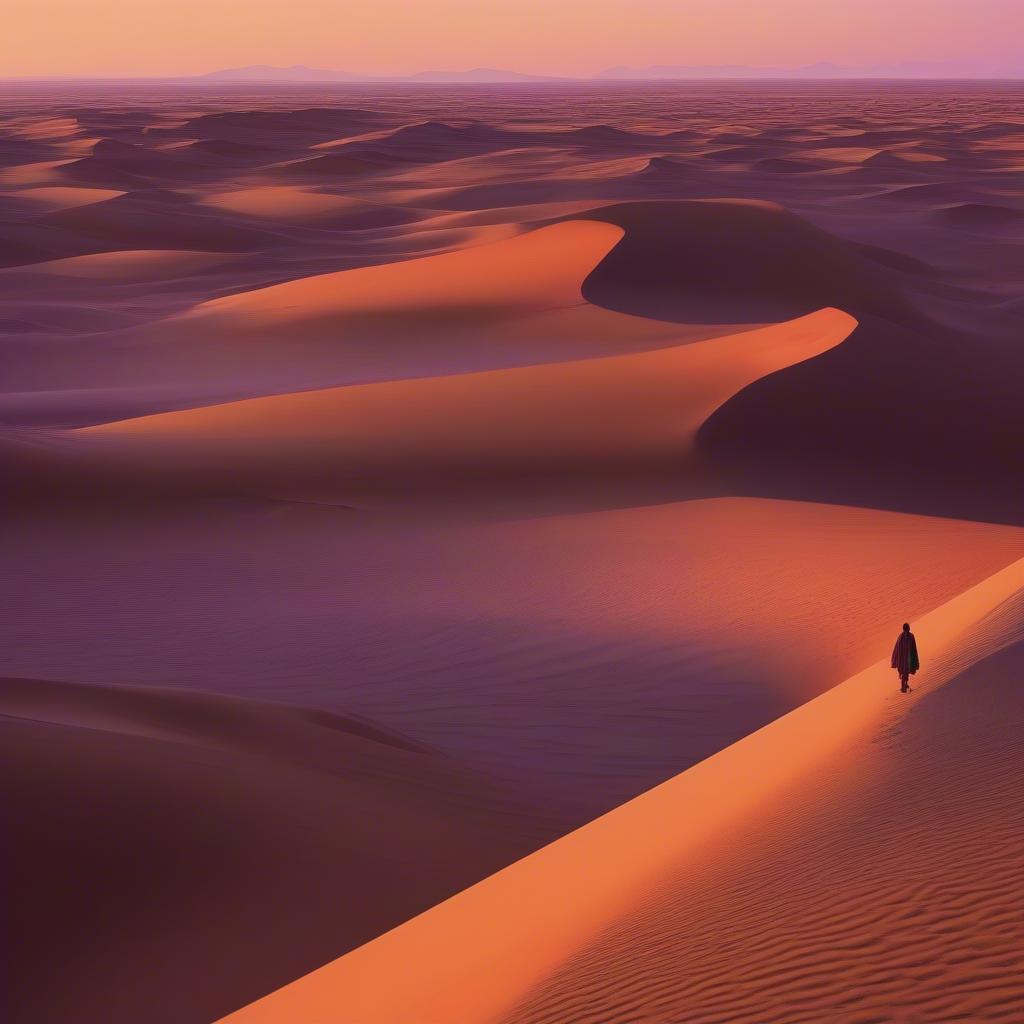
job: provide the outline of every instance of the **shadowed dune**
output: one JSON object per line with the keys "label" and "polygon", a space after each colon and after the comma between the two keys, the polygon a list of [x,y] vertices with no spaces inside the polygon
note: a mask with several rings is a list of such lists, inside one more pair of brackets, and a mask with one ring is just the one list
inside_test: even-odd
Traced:
{"label": "shadowed dune", "polygon": [[1010,342],[1012,326],[988,337],[976,335],[969,345],[961,332],[940,327],[907,329],[886,320],[862,317],[858,329],[843,346],[813,362],[757,382],[715,412],[700,429],[697,446],[720,465],[732,465],[750,488],[805,498],[810,492],[832,501],[879,504],[906,510],[928,508],[949,515],[1020,521],[1022,511],[1012,469],[1024,459],[1024,414],[1017,394],[1023,358]]}
{"label": "shadowed dune", "polygon": [[410,161],[395,158],[372,149],[349,153],[345,152],[328,154],[290,163],[283,168],[287,174],[331,180],[378,174],[388,174],[394,171],[403,169]]}
{"label": "shadowed dune", "polygon": [[129,190],[152,184],[175,182],[202,181],[211,175],[203,161],[194,159],[195,154],[185,150],[155,150],[145,146],[108,139],[100,139],[94,145],[89,155],[64,163],[59,169],[60,177],[99,186]]}
{"label": "shadowed dune", "polygon": [[1024,208],[1021,209],[994,204],[976,203],[964,203],[939,210],[936,215],[945,221],[960,227],[988,229],[1012,228],[1020,232],[1024,229]]}
{"label": "shadowed dune", "polygon": [[249,141],[241,142],[217,138],[203,138],[178,144],[186,147],[190,152],[240,166],[260,166],[280,160],[280,150],[271,146]]}
{"label": "shadowed dune", "polygon": [[618,225],[626,232],[621,242],[588,277],[583,292],[590,301],[636,315],[704,322],[767,321],[801,316],[823,306],[835,306],[856,313],[865,311],[900,319],[910,311],[898,283],[864,255],[775,204],[752,201],[702,201],[620,204],[591,211],[584,216]]}
{"label": "shadowed dune", "polygon": [[[339,945],[357,945],[534,847],[550,826],[497,785],[413,743],[358,719],[231,698],[147,688],[108,687],[32,679],[0,680],[5,775],[21,781],[4,792],[8,864],[20,881],[7,900],[8,923],[17,933],[6,1003],[19,1022],[208,1021],[245,999],[262,993],[271,977],[283,981],[335,954]],[[111,962],[122,979],[114,992],[107,982]],[[61,963],[61,985],[49,984],[54,962]]]}
{"label": "shadowed dune", "polygon": [[245,225],[239,225],[211,216],[191,203],[188,197],[165,189],[142,189],[114,198],[46,215],[40,219],[44,225],[60,228],[79,236],[82,250],[131,247],[144,248],[179,248],[215,251],[240,251],[256,249],[280,243],[272,233]]}
{"label": "shadowed dune", "polygon": [[294,110],[224,110],[190,118],[174,133],[201,139],[224,140],[247,144],[255,140],[281,140],[285,146],[298,141],[308,144],[349,135],[357,135],[392,123],[395,119],[374,111],[332,106]]}

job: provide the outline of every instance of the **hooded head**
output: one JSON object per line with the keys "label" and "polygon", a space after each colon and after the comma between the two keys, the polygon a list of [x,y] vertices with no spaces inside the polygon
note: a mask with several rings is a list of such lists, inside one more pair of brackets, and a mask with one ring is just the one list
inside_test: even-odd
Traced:
{"label": "hooded head", "polygon": [[904,623],[902,627],[903,632],[905,633],[909,633],[910,631],[910,627],[909,623]]}

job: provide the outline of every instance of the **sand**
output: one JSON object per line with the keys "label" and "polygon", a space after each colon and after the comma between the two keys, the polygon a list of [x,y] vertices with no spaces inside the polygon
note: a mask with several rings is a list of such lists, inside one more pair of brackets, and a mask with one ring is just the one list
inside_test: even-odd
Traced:
{"label": "sand", "polygon": [[57,451],[77,464],[68,471],[110,475],[130,486],[170,475],[170,486],[219,495],[254,492],[270,498],[369,505],[410,493],[447,502],[455,491],[508,487],[539,476],[608,474],[619,467],[673,466],[680,484],[695,457],[694,438],[708,416],[741,388],[767,374],[828,349],[844,340],[856,323],[838,310],[824,310],[795,322],[644,354],[269,397],[84,428],[61,440]]}
{"label": "sand", "polygon": [[189,252],[168,250],[135,250],[123,252],[107,252],[55,260],[8,269],[8,273],[50,274],[55,276],[132,283],[154,281],[192,274],[226,261],[226,257],[216,253]]}
{"label": "sand", "polygon": [[[17,856],[18,1020],[91,1024],[205,1024],[250,1003],[242,1018],[543,1022],[1016,1020],[1019,1012],[1019,801],[1012,787],[1017,728],[1024,409],[1020,401],[1024,200],[1020,87],[1010,83],[815,83],[422,87],[35,83],[0,87],[0,461],[9,606],[0,620],[0,696]],[[914,622],[926,661],[917,692],[901,701],[883,662],[902,621]]]}
{"label": "sand", "polygon": [[[224,1020],[306,1022],[335,1017],[372,1021],[593,1021],[609,1019],[787,1021],[819,1017],[844,1021],[960,1014],[976,1020],[1004,1019],[1024,1005],[1010,972],[1021,956],[1020,907],[1012,881],[1019,866],[1023,834],[1007,756],[1017,758],[1015,728],[1004,716],[1021,714],[1006,671],[1019,662],[1024,626],[1024,561],[1017,562],[918,621],[917,636],[932,643],[935,669],[910,698],[898,693],[885,660],[697,766],[334,963]],[[384,983],[400,973],[401,987]]]}
{"label": "sand", "polygon": [[125,193],[109,189],[86,188],[59,186],[41,186],[22,189],[13,194],[14,198],[38,203],[49,209],[69,209],[114,198]]}
{"label": "sand", "polygon": [[[241,699],[147,687],[87,685],[38,679],[0,679],[4,772],[20,782],[4,796],[8,862],[20,883],[6,901],[10,924],[19,937],[5,1002],[17,1021],[111,1019],[193,1020],[228,1010],[265,988],[271,977],[283,983],[346,946],[351,948],[535,846],[549,829],[535,808],[524,807],[507,788],[364,720]],[[112,961],[120,978],[137,974],[143,981],[110,987]],[[62,985],[49,984],[55,962],[60,962]],[[164,991],[158,1009],[150,1004],[157,989]]]}
{"label": "sand", "polygon": [[150,684],[227,693],[362,716],[558,803],[568,829],[699,761],[838,682],[889,647],[893,619],[919,615],[1024,553],[1024,533],[1018,529],[814,504],[742,499],[711,499],[624,509],[483,522],[437,510],[429,520],[377,517],[322,506],[173,503],[159,512],[80,511],[74,524],[55,510],[39,511],[9,526],[8,574],[22,597],[6,618],[8,671],[23,676],[136,686],[139,665],[151,666]]}

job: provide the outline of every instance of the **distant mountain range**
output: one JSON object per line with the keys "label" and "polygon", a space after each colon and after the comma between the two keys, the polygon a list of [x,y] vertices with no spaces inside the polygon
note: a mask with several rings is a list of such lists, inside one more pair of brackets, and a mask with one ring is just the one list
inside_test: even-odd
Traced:
{"label": "distant mountain range", "polygon": [[621,67],[608,68],[593,77],[604,80],[743,79],[822,79],[907,78],[916,79],[1021,77],[1024,73],[1024,61],[1019,66],[995,68],[954,61],[905,61],[895,63],[853,67],[824,62],[794,68],[764,67],[733,65]]}
{"label": "distant mountain range", "polygon": [[425,71],[405,76],[374,76],[338,70],[310,68],[302,65],[279,67],[264,65],[220,70],[193,77],[197,80],[233,81],[300,82],[384,82],[461,83],[550,82],[572,80],[553,76],[534,75],[503,69],[480,68],[463,71]]}
{"label": "distant mountain range", "polygon": [[[303,65],[280,66],[260,65],[223,69],[192,76],[148,76],[153,80],[195,83],[211,82],[234,83],[398,83],[417,84],[584,83],[620,81],[809,80],[896,79],[1024,79],[1024,62],[1023,58],[1016,63],[997,66],[958,61],[910,61],[868,66],[844,66],[826,62],[791,68],[738,65],[655,65],[643,67],[615,66],[589,76],[562,76],[530,74],[507,69],[481,68],[458,71],[424,71],[407,75],[373,75],[336,69],[313,68]],[[30,80],[88,80],[89,76],[33,76]]]}
{"label": "distant mountain range", "polygon": [[951,61],[938,62],[908,61],[864,67],[852,67],[823,62],[795,68],[765,67],[738,65],[659,65],[644,67],[619,66],[607,69],[592,76],[553,76],[529,74],[506,69],[480,68],[462,71],[426,71],[404,76],[375,76],[341,70],[312,68],[301,65],[282,67],[261,65],[219,70],[190,78],[194,81],[261,82],[444,83],[488,83],[600,81],[650,81],[744,79],[815,80],[883,78],[930,79],[955,78],[1024,78],[1024,61],[1019,66],[991,67]]}

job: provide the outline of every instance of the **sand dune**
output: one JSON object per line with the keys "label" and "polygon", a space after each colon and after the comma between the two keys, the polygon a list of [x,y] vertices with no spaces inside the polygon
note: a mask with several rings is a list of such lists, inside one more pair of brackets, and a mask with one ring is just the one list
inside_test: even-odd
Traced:
{"label": "sand dune", "polygon": [[[364,720],[230,698],[146,688],[91,686],[32,679],[0,680],[4,772],[23,781],[4,795],[9,866],[20,880],[7,905],[8,920],[19,936],[6,1003],[19,1022],[145,1020],[170,1023],[209,1020],[265,990],[268,977],[287,978],[334,955],[339,944],[354,946],[535,846],[545,827],[542,815],[521,805],[498,785]],[[111,991],[106,981],[111,961],[134,981]],[[61,963],[62,985],[48,984],[55,960]]]}
{"label": "sand dune", "polygon": [[413,317],[428,319],[432,311],[443,310],[453,316],[499,317],[512,312],[521,315],[555,306],[580,304],[579,283],[622,236],[615,227],[571,223],[557,225],[493,246],[486,253],[466,250],[406,263],[307,278],[206,303],[190,313],[187,319],[192,330],[204,330],[223,323],[237,329],[272,330],[286,324],[290,330],[327,326],[334,330],[344,327],[344,315],[408,320]]}
{"label": "sand dune", "polygon": [[792,318],[825,306],[835,306],[857,315],[863,310],[901,320],[909,308],[897,282],[861,253],[774,204],[757,201],[701,201],[621,204],[592,210],[586,216],[619,226],[626,232],[621,242],[588,277],[583,292],[590,301],[632,314],[699,322],[764,321]]}
{"label": "sand dune", "polygon": [[9,273],[47,274],[52,276],[127,282],[145,282],[192,274],[225,262],[231,258],[221,253],[166,250],[134,250],[99,253],[48,261],[9,269]]}
{"label": "sand dune", "polygon": [[95,249],[133,246],[140,248],[184,248],[215,251],[235,251],[258,248],[276,243],[273,235],[253,227],[220,221],[193,207],[185,196],[168,189],[148,189],[142,188],[107,200],[47,214],[43,223],[81,234]]}
{"label": "sand dune", "polygon": [[0,168],[0,183],[6,186],[16,185],[35,186],[59,186],[61,181],[58,171],[68,160],[49,160],[47,161],[35,161],[28,163],[18,163]]}
{"label": "sand dune", "polygon": [[203,196],[203,206],[209,206],[246,216],[313,224],[322,229],[362,230],[407,224],[422,218],[421,214],[403,208],[359,200],[335,194],[312,191],[294,186],[278,185],[236,189],[228,192]]}
{"label": "sand dune", "polygon": [[416,214],[397,208],[363,202],[338,195],[311,191],[292,186],[277,185],[233,190],[229,192],[203,196],[202,204],[242,215],[276,220],[313,222],[323,226],[353,230],[403,224],[416,219]]}
{"label": "sand dune", "polygon": [[[62,451],[92,461],[95,469],[139,482],[167,480],[211,493],[256,493],[279,498],[357,503],[414,495],[450,501],[452,492],[518,488],[532,478],[579,477],[673,465],[680,481],[694,459],[693,443],[698,428],[716,408],[752,381],[840,344],[855,324],[852,318],[836,310],[824,310],[790,323],[638,355],[268,397],[85,428],[62,439]],[[413,310],[440,301],[436,292],[408,298]],[[242,297],[244,313],[260,311],[259,296]],[[305,316],[317,317],[315,300],[295,303]],[[263,309],[291,311],[274,293]],[[238,299],[219,300],[215,307],[236,313]],[[531,298],[528,289],[506,291],[525,305]],[[279,287],[286,292],[307,288],[308,281]]]}
{"label": "sand dune", "polygon": [[203,198],[203,204],[247,215],[272,218],[312,217],[350,207],[353,202],[340,196],[313,192],[289,186],[267,186],[256,188],[235,190],[230,192],[208,195]]}
{"label": "sand dune", "polygon": [[[343,384],[440,375],[647,350],[719,335],[737,328],[725,325],[679,325],[619,314],[587,303],[580,295],[581,283],[621,234],[615,226],[592,223],[565,223],[479,246],[396,263],[305,277],[203,303],[129,336],[98,343],[114,355],[107,366],[68,352],[35,375],[54,389],[63,381],[66,389],[152,386],[154,376],[198,397],[182,406],[209,403],[208,395],[242,397]],[[169,223],[178,210],[170,201],[166,207],[145,203],[146,217]],[[478,225],[457,228],[482,237],[508,233],[507,227]],[[380,219],[389,209],[367,207],[341,217]],[[132,219],[138,236],[147,225],[137,208],[120,212]],[[174,231],[189,237],[193,221],[185,214]],[[110,228],[109,213],[102,213],[96,225]],[[231,236],[217,236],[227,249],[235,249]],[[216,230],[215,222],[203,219],[203,232]]]}
{"label": "sand dune", "polygon": [[332,153],[307,159],[290,162],[283,168],[287,173],[304,177],[321,177],[331,180],[378,174],[387,174],[404,166],[404,162],[395,160],[371,150],[358,153]]}
{"label": "sand dune", "polygon": [[363,109],[330,106],[291,110],[222,110],[189,118],[180,130],[182,134],[193,138],[227,140],[249,143],[254,139],[300,140],[307,144],[348,135],[361,134],[395,120],[384,115]]}
{"label": "sand dune", "polygon": [[[858,329],[846,343],[819,359],[757,382],[713,414],[701,429],[698,445],[709,458],[736,466],[736,476],[762,493],[809,497],[808,483],[813,479],[815,496],[832,501],[878,504],[908,510],[930,509],[939,514],[1013,521],[1020,510],[1011,468],[1021,459],[1024,421],[1015,394],[1021,366],[1020,355],[1010,341],[1016,329],[1012,323],[973,318],[969,335],[955,319],[949,326],[927,321],[905,327],[884,318],[861,315]],[[915,466],[916,484],[907,486],[906,470],[911,463]]]}
{"label": "sand dune", "polygon": [[109,189],[60,186],[39,186],[22,189],[12,195],[20,199],[26,199],[37,202],[50,209],[69,209],[114,198],[125,193]]}
{"label": "sand dune", "polygon": [[89,154],[63,163],[57,171],[62,178],[105,187],[129,190],[144,187],[151,183],[179,182],[203,179],[206,175],[203,165],[190,159],[190,154],[184,151],[162,150],[158,151],[145,146],[108,139],[99,139]]}
{"label": "sand dune", "polygon": [[937,215],[949,223],[968,228],[997,229],[1007,227],[1020,232],[1024,223],[1024,209],[1020,209],[991,203],[962,203],[938,211]]}
{"label": "sand dune", "polygon": [[[895,692],[887,662],[880,663],[706,761],[341,959],[227,1018],[230,1022],[313,1021],[340,1016],[370,1022],[574,1021],[615,1019],[785,1021],[818,1018],[898,1020],[904,1012],[958,1013],[976,1020],[1003,1019],[1021,1005],[1011,974],[1022,953],[1014,873],[1019,868],[1020,828],[1007,762],[1015,722],[1022,709],[1006,671],[1021,660],[1024,562],[1017,562],[926,616],[915,625],[934,665],[922,690],[908,699]],[[850,978],[859,988],[855,1006],[849,1003]],[[980,679],[985,695],[968,691]],[[983,660],[1003,648],[1003,659]]]}

